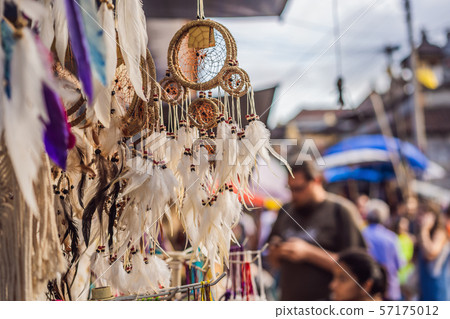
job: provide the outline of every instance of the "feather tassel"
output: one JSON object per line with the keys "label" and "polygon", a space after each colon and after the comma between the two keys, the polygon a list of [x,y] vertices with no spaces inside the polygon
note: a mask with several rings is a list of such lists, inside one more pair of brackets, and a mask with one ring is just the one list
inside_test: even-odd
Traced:
{"label": "feather tassel", "polygon": [[106,67],[105,63],[106,57],[106,49],[103,29],[97,18],[97,13],[95,0],[77,0],[81,10],[80,11],[84,25],[84,29],[89,48],[88,53],[89,51],[90,62],[94,72],[93,73],[103,86],[107,86],[106,75]]}
{"label": "feather tassel", "polygon": [[40,24],[40,33],[39,33],[41,40],[48,50],[49,49],[50,49],[55,35],[53,25],[54,19],[53,14],[53,10],[51,4],[51,0],[44,0],[45,15]]}
{"label": "feather tassel", "polygon": [[60,167],[65,170],[66,168],[67,155],[69,146],[69,132],[67,127],[65,111],[59,98],[54,91],[50,89],[47,85],[43,85],[44,97],[48,115],[49,115],[49,121],[46,125],[46,128],[44,136],[44,141],[46,150],[50,158]]}
{"label": "feather tassel", "polygon": [[142,87],[143,85],[140,67],[141,56],[145,56],[145,51],[147,47],[147,34],[145,25],[142,17],[145,16],[143,10],[141,0],[118,0],[116,3],[116,10],[118,26],[118,37],[122,55],[132,84],[136,93],[142,100],[147,101]]}
{"label": "feather tassel", "polygon": [[112,82],[114,78],[117,62],[116,37],[114,14],[113,10],[108,8],[108,3],[104,2],[103,1],[98,12],[98,20],[104,31],[104,39],[106,55],[105,56],[105,65],[106,87],[99,85],[97,97],[94,106],[95,113],[99,121],[108,129],[110,125],[111,113],[111,100]]}
{"label": "feather tassel", "polygon": [[44,127],[44,122],[49,122],[42,91],[42,83],[47,74],[34,38],[30,30],[25,28],[20,31],[23,35],[14,46],[11,64],[11,106],[3,109],[5,133],[5,140],[14,170],[19,184],[25,199],[33,212],[37,214],[37,205],[33,187],[41,162],[41,156],[44,149],[43,137]]}
{"label": "feather tassel", "polygon": [[86,34],[83,23],[83,19],[80,8],[76,2],[72,0],[65,0],[65,4],[68,26],[68,30],[70,38],[71,47],[77,63],[78,69],[78,75],[82,84],[84,91],[90,102],[92,102],[94,98],[92,75],[91,68],[88,39],[86,38]]}
{"label": "feather tassel", "polygon": [[55,41],[55,48],[57,53],[58,59],[63,67],[65,64],[65,58],[68,44],[69,36],[68,27],[65,9],[63,1],[54,1],[53,4],[54,29]]}

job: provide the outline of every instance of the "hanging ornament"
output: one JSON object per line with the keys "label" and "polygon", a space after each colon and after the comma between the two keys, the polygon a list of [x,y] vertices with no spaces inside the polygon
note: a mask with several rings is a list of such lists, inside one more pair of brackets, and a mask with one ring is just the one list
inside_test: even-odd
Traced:
{"label": "hanging ornament", "polygon": [[217,126],[217,118],[219,114],[219,110],[217,104],[213,100],[203,97],[205,95],[200,95],[201,97],[193,101],[189,106],[188,112],[190,118],[195,126],[200,129],[207,130],[211,129]]}

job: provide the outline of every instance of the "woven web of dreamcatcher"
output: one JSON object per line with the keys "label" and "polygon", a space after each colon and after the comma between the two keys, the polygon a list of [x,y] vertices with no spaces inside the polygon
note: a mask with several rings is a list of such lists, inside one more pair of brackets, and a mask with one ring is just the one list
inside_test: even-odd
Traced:
{"label": "woven web of dreamcatcher", "polygon": [[226,81],[226,85],[231,89],[237,89],[245,79],[242,78],[240,74],[231,72],[229,72],[225,75],[224,80]]}
{"label": "woven web of dreamcatcher", "polygon": [[227,52],[226,44],[222,34],[218,30],[214,29],[215,46],[203,49],[197,49],[189,48],[188,45],[189,33],[185,33],[182,39],[178,53],[178,64],[183,75],[189,80],[198,83],[205,83],[216,77],[224,65]]}
{"label": "woven web of dreamcatcher", "polygon": [[135,92],[131,82],[128,76],[127,68],[126,68],[125,64],[121,64],[121,65],[117,67],[114,80],[113,90],[118,103],[124,110],[128,110],[132,102]]}

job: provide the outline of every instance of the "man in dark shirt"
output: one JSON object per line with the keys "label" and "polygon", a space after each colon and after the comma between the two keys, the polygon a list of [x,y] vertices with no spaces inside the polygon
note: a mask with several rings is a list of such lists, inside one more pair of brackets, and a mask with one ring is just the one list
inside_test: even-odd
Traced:
{"label": "man in dark shirt", "polygon": [[332,271],[336,264],[337,256],[339,252],[352,247],[366,247],[356,221],[357,208],[344,198],[326,192],[322,185],[322,179],[313,161],[306,161],[301,165],[293,166],[293,173],[295,178],[289,177],[288,183],[292,194],[292,199],[290,203],[282,207],[269,237],[269,259],[275,267],[280,267],[281,300],[329,300],[329,284],[332,279]]}

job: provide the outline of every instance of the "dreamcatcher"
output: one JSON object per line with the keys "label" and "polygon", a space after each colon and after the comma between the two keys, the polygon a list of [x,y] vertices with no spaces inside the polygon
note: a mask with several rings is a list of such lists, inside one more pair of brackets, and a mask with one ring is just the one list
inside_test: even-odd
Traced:
{"label": "dreamcatcher", "polygon": [[[217,22],[204,18],[203,9],[203,2],[198,0],[198,19],[189,22],[176,32],[168,47],[168,70],[165,77],[160,83],[164,91],[164,101],[169,104],[169,111],[177,104],[182,110],[180,118],[174,111],[169,113],[169,133],[171,137],[179,141],[179,149],[174,151],[184,155],[175,157],[179,163],[171,167],[176,167],[184,199],[181,206],[180,216],[192,246],[207,256],[210,262],[209,267],[213,269],[216,262],[227,261],[227,254],[233,235],[231,229],[238,221],[242,208],[238,195],[249,194],[248,183],[256,163],[256,157],[260,156],[269,163],[269,153],[286,163],[270,146],[270,133],[256,114],[254,99],[249,76],[238,64],[236,42],[227,28]],[[244,128],[239,99],[247,95],[247,115],[248,125]]]}

